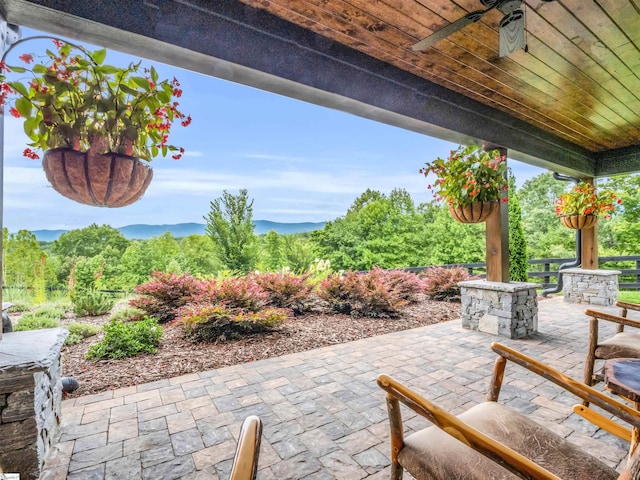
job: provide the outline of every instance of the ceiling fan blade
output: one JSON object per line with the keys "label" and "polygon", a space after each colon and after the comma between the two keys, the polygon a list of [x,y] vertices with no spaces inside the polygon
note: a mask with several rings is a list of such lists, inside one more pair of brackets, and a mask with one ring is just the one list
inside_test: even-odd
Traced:
{"label": "ceiling fan blade", "polygon": [[[481,15],[477,18],[468,18],[468,14],[428,36],[412,46],[412,50],[417,51],[421,51],[433,45],[439,41],[477,21]],[[471,12],[471,14],[485,11],[479,11],[477,12]]]}
{"label": "ceiling fan blade", "polygon": [[500,34],[499,53],[499,57],[504,57],[509,55],[520,49],[524,48],[526,43],[525,38],[525,28],[524,11],[517,9],[504,17],[500,23],[499,36]]}
{"label": "ceiling fan blade", "polygon": [[495,8],[502,3],[500,0],[486,0],[484,4],[489,6],[484,10],[478,10],[468,13],[462,17],[418,42],[412,46],[412,50],[417,51],[422,51],[450,35],[481,19],[484,14]]}

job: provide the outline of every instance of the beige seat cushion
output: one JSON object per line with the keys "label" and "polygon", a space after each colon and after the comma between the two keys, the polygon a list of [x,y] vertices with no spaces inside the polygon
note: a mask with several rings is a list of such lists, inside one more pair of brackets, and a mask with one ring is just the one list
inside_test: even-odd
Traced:
{"label": "beige seat cushion", "polygon": [[[537,423],[501,404],[493,402],[485,402],[472,408],[458,417],[464,422],[513,449],[563,479],[591,479],[606,480],[619,478],[616,471],[578,448],[562,437],[548,430]],[[475,480],[510,480],[519,478],[436,427],[432,426],[406,437],[404,446],[399,455],[399,463],[417,479],[452,480],[456,479]]]}
{"label": "beige seat cushion", "polygon": [[604,359],[619,358],[640,358],[640,333],[622,332],[614,335],[612,338],[599,342],[595,352],[596,358]]}

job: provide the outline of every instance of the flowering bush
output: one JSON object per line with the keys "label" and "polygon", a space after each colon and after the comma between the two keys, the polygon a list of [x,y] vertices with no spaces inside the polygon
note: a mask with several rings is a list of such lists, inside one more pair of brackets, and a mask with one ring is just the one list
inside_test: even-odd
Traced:
{"label": "flowering bush", "polygon": [[420,173],[426,177],[431,173],[435,174],[437,178],[433,185],[429,184],[428,189],[432,190],[435,198],[439,201],[443,200],[453,207],[466,206],[479,201],[497,201],[501,199],[504,191],[508,189],[506,174],[506,157],[501,157],[498,150],[486,152],[476,145],[461,147],[452,151],[447,159],[438,158],[421,169]]}
{"label": "flowering bush", "polygon": [[[141,62],[129,64],[125,69],[104,63],[107,52],[103,49],[90,52],[79,46],[53,39],[56,51],[47,50],[45,55],[22,54],[19,58],[27,67],[18,65],[8,66],[2,61],[0,65],[0,104],[13,103],[9,111],[13,117],[24,118],[24,130],[31,140],[30,146],[42,149],[67,148],[87,152],[91,146],[98,154],[110,152],[134,156],[149,161],[160,153],[165,157],[169,151],[176,152],[171,157],[178,160],[185,150],[167,143],[173,120],[179,120],[183,126],[188,126],[192,119],[179,111],[177,99],[182,93],[178,79],[159,80],[155,68],[144,68],[141,75]],[[9,72],[30,74],[25,78],[15,81],[5,81]],[[38,159],[37,153],[27,147],[23,153],[29,158]],[[15,43],[7,52],[23,42],[29,38]]]}
{"label": "flowering bush", "polygon": [[437,300],[455,301],[460,302],[461,289],[458,285],[458,282],[478,279],[479,277],[471,276],[465,268],[457,266],[452,268],[440,267],[430,267],[420,273],[420,276],[423,280],[424,293],[430,298]]}
{"label": "flowering bush", "polygon": [[306,312],[312,302],[314,285],[309,280],[311,274],[297,275],[281,272],[283,273],[263,273],[252,276],[254,280],[268,295],[267,300],[269,305],[280,308],[288,308],[292,309],[295,315],[300,315]]}
{"label": "flowering bush", "polygon": [[155,318],[161,323],[165,323],[171,321],[175,316],[176,309],[187,304],[200,292],[201,288],[200,282],[194,277],[188,274],[184,274],[179,276],[173,273],[156,271],[151,274],[152,280],[142,285],[137,286],[134,290],[140,297],[132,299],[129,303],[132,307],[140,309],[149,316]]}
{"label": "flowering bush", "polygon": [[557,216],[580,215],[586,215],[603,216],[609,219],[618,205],[622,203],[622,200],[618,198],[615,192],[608,190],[597,192],[595,186],[584,182],[580,182],[568,192],[563,194],[556,200],[555,209]]}

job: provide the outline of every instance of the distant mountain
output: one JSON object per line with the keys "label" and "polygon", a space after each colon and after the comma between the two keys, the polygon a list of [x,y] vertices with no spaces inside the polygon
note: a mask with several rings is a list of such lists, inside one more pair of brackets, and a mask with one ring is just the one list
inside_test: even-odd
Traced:
{"label": "distant mountain", "polygon": [[[181,223],[183,224],[165,225],[146,225],[142,224],[130,225],[118,228],[123,235],[129,239],[148,239],[152,237],[159,236],[168,231],[176,238],[183,237],[194,234],[205,234],[205,224],[193,223]],[[254,221],[256,234],[264,234],[271,230],[275,230],[279,234],[289,234],[307,232],[324,228],[325,222],[282,223],[263,220]],[[33,232],[39,241],[49,242],[58,239],[60,235],[68,230],[35,230]]]}

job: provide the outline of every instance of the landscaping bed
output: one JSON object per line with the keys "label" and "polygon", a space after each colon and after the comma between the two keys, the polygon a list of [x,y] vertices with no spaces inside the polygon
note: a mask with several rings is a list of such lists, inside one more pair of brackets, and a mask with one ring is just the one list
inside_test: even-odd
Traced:
{"label": "landscaping bed", "polygon": [[[275,331],[248,336],[237,340],[220,340],[216,342],[194,342],[183,337],[184,326],[177,324],[163,325],[163,335],[156,354],[144,354],[122,359],[106,359],[95,361],[84,359],[89,347],[103,338],[104,332],[62,349],[63,376],[74,376],[80,383],[80,388],[71,396],[80,396],[150,382],[156,380],[248,362],[350,341],[460,318],[460,304],[430,300],[420,294],[419,301],[404,308],[400,316],[396,318],[353,318],[349,315],[317,313],[290,318]],[[76,321],[91,323],[97,325],[107,323],[109,315],[98,317],[65,318],[63,325]]]}

